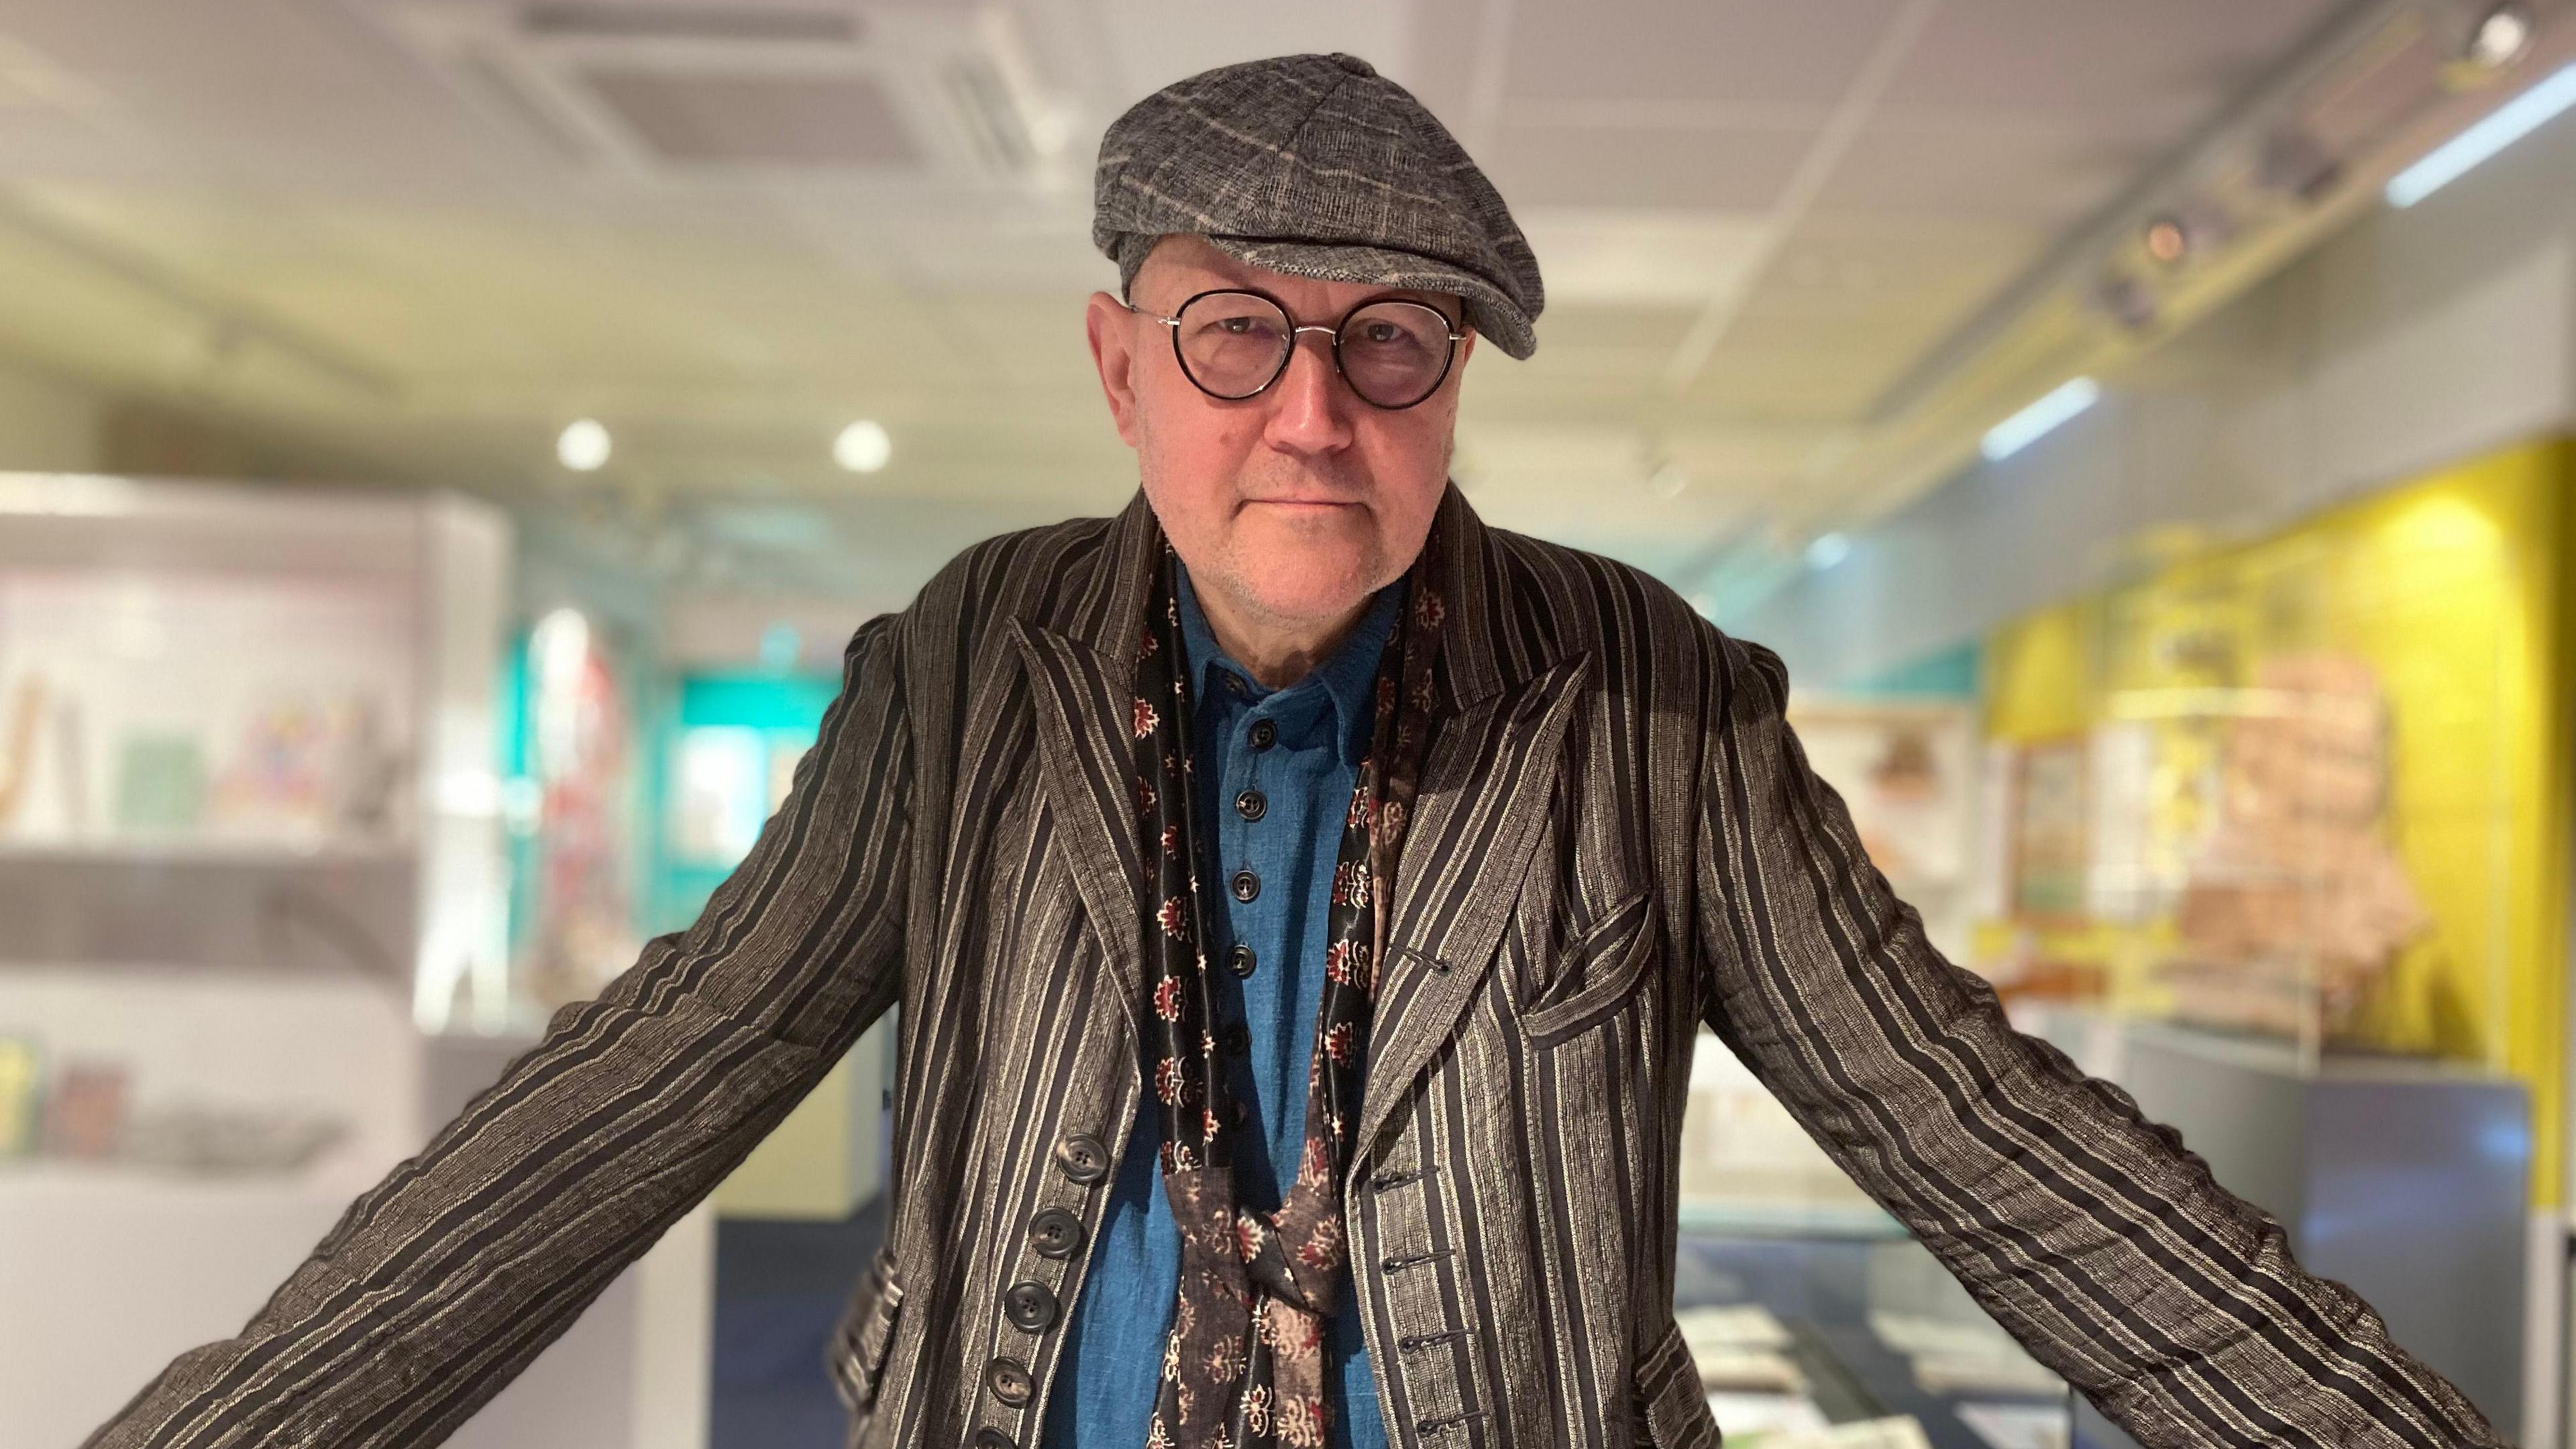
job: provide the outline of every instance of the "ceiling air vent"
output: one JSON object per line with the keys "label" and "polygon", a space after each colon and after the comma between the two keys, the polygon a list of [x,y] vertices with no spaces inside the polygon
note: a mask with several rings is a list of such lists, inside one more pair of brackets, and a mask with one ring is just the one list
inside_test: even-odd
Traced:
{"label": "ceiling air vent", "polygon": [[859,39],[861,16],[848,10],[601,4],[549,4],[529,6],[520,12],[522,32],[532,36],[563,38],[688,40],[726,42],[853,44]]}
{"label": "ceiling air vent", "polygon": [[860,9],[846,3],[791,6],[588,3],[505,4],[492,0],[421,0],[393,11],[398,32],[497,123],[587,167],[680,184],[745,177],[834,176],[952,186],[1031,185],[1064,148],[1066,126],[1037,88],[1006,13],[974,7]]}
{"label": "ceiling air vent", "polygon": [[659,163],[685,167],[918,167],[923,157],[882,86],[863,75],[720,74],[663,69],[617,68],[584,70],[581,80],[636,141],[648,149]]}

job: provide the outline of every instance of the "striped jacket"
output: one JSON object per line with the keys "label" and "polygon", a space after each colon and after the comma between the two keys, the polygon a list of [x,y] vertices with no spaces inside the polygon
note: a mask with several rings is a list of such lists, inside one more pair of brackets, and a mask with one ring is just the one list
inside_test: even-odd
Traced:
{"label": "striped jacket", "polygon": [[[1933,953],[1782,722],[1786,678],[1774,656],[1716,632],[1662,586],[1622,565],[1484,527],[1453,488],[1423,566],[1451,609],[1416,820],[1403,856],[1346,1211],[1353,1267],[1391,1440],[1403,1446],[1714,1446],[1719,1438],[1672,1314],[1679,1131],[1694,1040],[1705,1022],[2024,1344],[2148,1445],[2491,1445],[2500,1442],[2461,1395],[2390,1343],[2380,1319],[2346,1290],[2299,1271],[2276,1224],[2231,1195],[2128,1099],[2007,1026],[1990,989]],[[543,1043],[349,1212],[239,1336],[183,1355],[90,1441],[101,1449],[431,1445],[475,1411],[766,1134],[879,1014],[901,999],[897,1185],[885,1249],[855,1294],[832,1359],[859,1446],[1035,1444],[1065,1323],[1141,1093],[1141,847],[1126,775],[1132,676],[1158,531],[1141,497],[1115,519],[1074,521],[980,544],[943,570],[908,611],[866,623],[848,644],[844,684],[782,810],[690,931],[660,939],[598,999],[560,1011]]]}

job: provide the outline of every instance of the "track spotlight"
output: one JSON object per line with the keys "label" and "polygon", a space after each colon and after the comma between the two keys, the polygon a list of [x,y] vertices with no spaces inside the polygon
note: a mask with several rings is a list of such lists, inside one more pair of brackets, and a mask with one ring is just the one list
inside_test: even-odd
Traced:
{"label": "track spotlight", "polygon": [[2110,272],[2101,277],[2092,290],[2091,301],[2098,310],[2121,327],[2133,332],[2142,332],[2153,326],[2159,315],[2160,305],[2154,289],[2138,278],[2125,272]]}
{"label": "track spotlight", "polygon": [[2470,28],[2460,57],[2479,69],[2489,71],[2501,70],[2518,60],[2529,51],[2535,35],[2534,20],[2527,7],[2518,0],[2503,0],[2485,9]]}

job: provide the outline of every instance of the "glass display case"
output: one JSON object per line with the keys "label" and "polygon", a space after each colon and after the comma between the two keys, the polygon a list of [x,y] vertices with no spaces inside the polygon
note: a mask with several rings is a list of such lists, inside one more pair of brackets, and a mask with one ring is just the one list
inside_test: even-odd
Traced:
{"label": "glass display case", "polygon": [[[1796,1449],[2067,1449],[2072,1426],[2068,1388],[2018,1347],[1923,1248],[1846,1177],[1744,1065],[1715,1036],[1703,1034],[1694,1052],[1680,1163],[1681,1223],[1674,1307],[1728,1444]],[[1958,954],[1971,941],[1978,898],[1980,763],[1972,701],[1953,698],[1826,698],[1801,699],[1790,716],[1811,767],[1843,797],[1873,862],[1922,917],[1936,947]]]}
{"label": "glass display case", "polygon": [[2291,1043],[2312,1063],[2335,1051],[2439,1058],[2507,1070],[2513,981],[2537,905],[2532,810],[2546,772],[2528,754],[2544,732],[2534,651],[2547,591],[2515,533],[2518,495],[2440,486],[2402,491],[2255,545],[2223,551],[2013,627],[1998,646],[1988,810],[2006,837],[1975,962],[2010,998],[2088,1003],[2112,1013]]}
{"label": "glass display case", "polygon": [[88,476],[0,475],[0,911],[13,921],[9,956],[63,966],[231,967],[350,974],[379,983],[430,1016],[474,992],[501,1003],[494,692],[510,542],[506,523],[490,508],[454,496],[293,492]]}
{"label": "glass display case", "polygon": [[1924,1249],[1851,1183],[1721,1042],[1704,1033],[1695,1050],[1681,1164],[1683,1205],[1674,1308],[1727,1443],[1785,1449],[2067,1449],[2072,1407],[2066,1386],[2019,1348]]}
{"label": "glass display case", "polygon": [[[508,955],[498,699],[513,576],[512,527],[493,507],[455,495],[0,473],[0,921],[0,1388],[0,1444],[73,1444],[181,1351],[236,1333],[346,1210],[526,1046],[537,1008]],[[671,1426],[704,1422],[713,1215],[687,1218],[453,1442],[463,1445],[675,1443]]]}

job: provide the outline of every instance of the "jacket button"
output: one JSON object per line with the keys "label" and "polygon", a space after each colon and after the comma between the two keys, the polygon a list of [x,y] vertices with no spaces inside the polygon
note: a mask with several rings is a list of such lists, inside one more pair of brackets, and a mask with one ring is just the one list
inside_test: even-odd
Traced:
{"label": "jacket button", "polygon": [[1014,1408],[1024,1407],[1033,1396],[1034,1384],[1028,1369],[1016,1359],[996,1356],[989,1364],[986,1375],[987,1386],[994,1397],[1004,1405]]}
{"label": "jacket button", "polygon": [[1234,803],[1239,814],[1248,822],[1258,822],[1266,813],[1266,797],[1258,789],[1246,789],[1238,794]]}
{"label": "jacket button", "polygon": [[1019,1449],[1017,1443],[1010,1436],[998,1429],[987,1427],[979,1430],[972,1441],[975,1449]]}
{"label": "jacket button", "polygon": [[1080,1218],[1060,1207],[1038,1211],[1030,1220],[1029,1235],[1036,1252],[1043,1257],[1060,1260],[1071,1258],[1080,1250],[1085,1234]]}
{"label": "jacket button", "polygon": [[1229,953],[1229,967],[1238,978],[1249,978],[1256,969],[1257,955],[1249,945],[1236,944]]}
{"label": "jacket button", "polygon": [[1240,1021],[1228,1023],[1219,1033],[1219,1047],[1225,1054],[1238,1056],[1243,1055],[1248,1051],[1249,1035],[1247,1026]]}
{"label": "jacket button", "polygon": [[1032,1334],[1043,1332],[1054,1324],[1058,1310],[1058,1302],[1054,1293],[1043,1284],[1032,1281],[1023,1281],[1010,1287],[1003,1295],[1005,1315],[1015,1327]]}
{"label": "jacket button", "polygon": [[1075,1133],[1062,1138],[1054,1150],[1055,1160],[1064,1177],[1077,1184],[1088,1185],[1099,1181],[1108,1174],[1109,1158],[1105,1148],[1097,1138],[1087,1134]]}
{"label": "jacket button", "polygon": [[1230,879],[1230,892],[1238,902],[1249,903],[1256,899],[1260,892],[1260,882],[1258,876],[1248,868],[1237,871]]}

